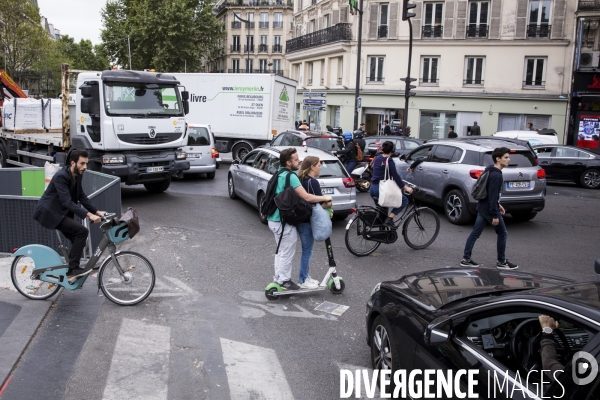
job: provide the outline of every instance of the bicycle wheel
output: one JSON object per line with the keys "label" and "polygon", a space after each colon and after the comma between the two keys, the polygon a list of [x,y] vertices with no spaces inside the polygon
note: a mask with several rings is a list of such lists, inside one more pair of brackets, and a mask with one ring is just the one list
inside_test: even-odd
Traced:
{"label": "bicycle wheel", "polygon": [[98,277],[101,289],[105,296],[114,303],[121,305],[134,305],[139,303],[146,299],[152,291],[155,283],[155,273],[151,264],[146,258],[139,254],[134,252],[124,251],[115,255],[119,265],[125,274],[122,277],[111,256],[107,257],[101,266]]}
{"label": "bicycle wheel", "polygon": [[358,216],[356,216],[347,229],[345,235],[345,243],[348,250],[355,256],[366,256],[372,253],[380,246],[380,242],[373,241],[363,238],[363,232],[365,229],[365,222]]}
{"label": "bicycle wheel", "polygon": [[403,236],[407,245],[414,249],[424,249],[434,242],[439,232],[440,225],[439,218],[435,212],[428,208],[421,208],[410,215],[403,225]]}
{"label": "bicycle wheel", "polygon": [[11,268],[11,277],[13,284],[18,291],[20,293],[27,298],[37,300],[43,300],[51,297],[57,293],[60,289],[62,287],[54,283],[50,283],[39,280],[33,280],[31,277],[35,264],[32,258],[25,256],[17,256],[13,261]]}

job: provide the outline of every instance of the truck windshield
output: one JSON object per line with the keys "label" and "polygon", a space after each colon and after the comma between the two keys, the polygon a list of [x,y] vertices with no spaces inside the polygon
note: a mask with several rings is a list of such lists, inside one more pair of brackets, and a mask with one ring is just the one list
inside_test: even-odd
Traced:
{"label": "truck windshield", "polygon": [[104,82],[104,98],[107,115],[118,116],[162,116],[166,117],[175,116],[183,116],[182,108],[178,90],[176,86],[163,86],[155,84],[148,85],[146,84],[110,82]]}

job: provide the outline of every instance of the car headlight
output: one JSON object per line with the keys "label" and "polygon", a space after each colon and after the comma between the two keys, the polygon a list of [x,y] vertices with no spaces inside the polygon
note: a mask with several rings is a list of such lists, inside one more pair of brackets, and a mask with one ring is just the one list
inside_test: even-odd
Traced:
{"label": "car headlight", "polygon": [[179,160],[185,160],[187,156],[185,152],[176,152],[176,159]]}
{"label": "car headlight", "polygon": [[103,156],[102,160],[103,164],[121,164],[125,163],[125,156],[123,155],[112,155],[108,154]]}
{"label": "car headlight", "polygon": [[371,293],[371,296],[380,290],[381,283],[378,283],[373,289]]}

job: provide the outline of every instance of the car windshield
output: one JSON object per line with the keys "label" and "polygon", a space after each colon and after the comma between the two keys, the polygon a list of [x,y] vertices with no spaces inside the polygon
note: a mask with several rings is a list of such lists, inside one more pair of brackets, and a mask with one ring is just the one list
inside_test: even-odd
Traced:
{"label": "car windshield", "polygon": [[347,176],[342,167],[340,162],[335,160],[322,160],[321,163],[321,170],[319,178],[344,178]]}
{"label": "car windshield", "polygon": [[129,83],[125,84],[116,82],[104,82],[104,98],[107,115],[118,116],[159,117],[183,116],[182,108],[178,90],[176,86],[169,86],[153,84],[145,84]]}
{"label": "car windshield", "polygon": [[206,128],[202,127],[192,127],[188,129],[188,146],[201,146],[210,145],[211,141],[209,132]]}
{"label": "car windshield", "polygon": [[307,146],[314,147],[329,151],[338,151],[344,148],[342,139],[334,137],[307,137],[305,140]]}
{"label": "car windshield", "polygon": [[[515,152],[511,151],[509,155],[510,159],[509,167],[530,167],[538,165],[535,159],[535,155],[529,151],[517,151]],[[492,161],[491,152],[489,152],[484,154],[483,161],[483,166],[491,165],[495,163]]]}

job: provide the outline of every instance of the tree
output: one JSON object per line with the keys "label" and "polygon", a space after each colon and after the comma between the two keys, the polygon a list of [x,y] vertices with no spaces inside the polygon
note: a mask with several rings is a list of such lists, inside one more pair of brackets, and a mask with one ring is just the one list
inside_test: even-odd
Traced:
{"label": "tree", "polygon": [[63,62],[69,63],[71,69],[97,71],[107,69],[109,66],[109,61],[101,45],[94,46],[90,40],[81,39],[79,43],[75,43],[74,39],[67,35],[63,35],[57,42],[58,51],[63,57]]}
{"label": "tree", "polygon": [[166,0],[162,1],[146,0],[109,0],[102,10],[103,26],[101,36],[105,53],[111,61],[129,69],[133,68],[129,65],[128,36],[131,48],[131,64],[136,69],[153,68],[160,71],[178,72],[186,70],[193,72],[204,70],[207,63],[215,59],[221,49],[220,41],[225,35],[222,25],[211,12],[214,4],[211,0],[206,2],[195,0]]}

